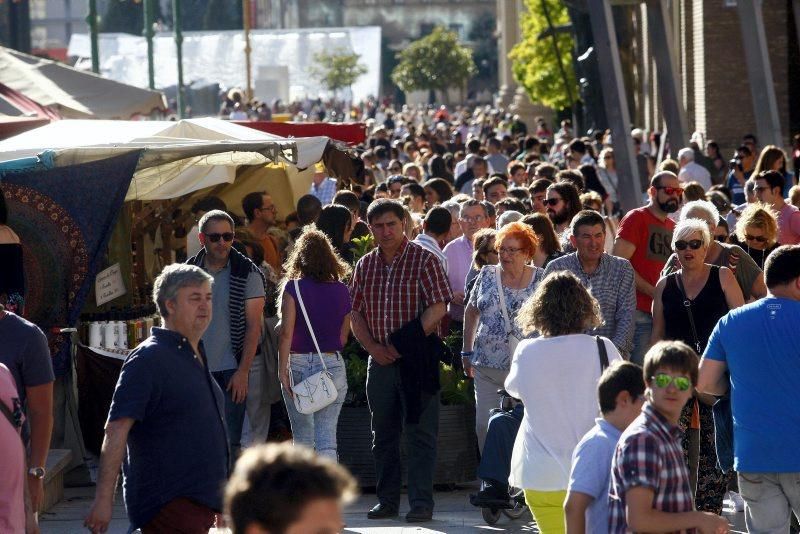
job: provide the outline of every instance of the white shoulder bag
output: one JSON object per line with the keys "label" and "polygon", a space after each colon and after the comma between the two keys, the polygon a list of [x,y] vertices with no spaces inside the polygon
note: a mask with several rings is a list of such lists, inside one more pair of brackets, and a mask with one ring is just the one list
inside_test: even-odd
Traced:
{"label": "white shoulder bag", "polygon": [[520,340],[513,333],[513,325],[510,318],[506,304],[503,287],[501,279],[501,271],[499,267],[495,266],[495,273],[499,296],[501,312],[503,317],[504,323],[510,351],[512,357]]}
{"label": "white shoulder bag", "polygon": [[332,404],[337,398],[338,393],[330,373],[327,368],[316,338],[302,298],[298,281],[293,281],[298,303],[319,357],[322,363],[323,370],[295,385],[291,369],[289,375],[295,409],[302,414],[312,414]]}

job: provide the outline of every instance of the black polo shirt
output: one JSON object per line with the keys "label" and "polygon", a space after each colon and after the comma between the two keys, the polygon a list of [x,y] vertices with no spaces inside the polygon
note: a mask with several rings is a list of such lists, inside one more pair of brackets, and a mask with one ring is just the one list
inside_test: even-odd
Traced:
{"label": "black polo shirt", "polygon": [[148,523],[166,503],[178,497],[185,497],[218,511],[222,509],[222,489],[229,472],[229,454],[224,417],[224,400],[222,392],[207,370],[197,359],[188,340],[176,332],[160,328],[152,328],[152,335],[138,346],[125,361],[114,392],[108,420],[112,421],[127,417],[135,420],[128,436],[126,456],[123,465],[123,489],[126,508],[133,530]]}

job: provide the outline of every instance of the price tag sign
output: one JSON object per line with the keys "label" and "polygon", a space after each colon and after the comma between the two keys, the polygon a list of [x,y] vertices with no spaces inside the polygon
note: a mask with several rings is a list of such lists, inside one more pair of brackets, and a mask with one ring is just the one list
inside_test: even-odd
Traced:
{"label": "price tag sign", "polygon": [[102,305],[126,294],[126,289],[123,280],[120,265],[117,263],[99,273],[96,278],[95,285],[96,302],[98,306]]}

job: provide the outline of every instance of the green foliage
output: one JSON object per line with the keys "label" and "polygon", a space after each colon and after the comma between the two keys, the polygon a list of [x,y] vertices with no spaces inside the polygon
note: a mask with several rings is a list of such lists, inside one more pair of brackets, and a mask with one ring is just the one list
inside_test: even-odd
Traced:
{"label": "green foliage", "polygon": [[373,235],[369,234],[359,238],[352,239],[351,242],[354,246],[353,250],[354,264],[358,262],[359,259],[371,251],[375,247]]}
{"label": "green foliage", "polygon": [[339,49],[328,52],[320,52],[314,55],[314,64],[311,70],[312,75],[326,86],[335,95],[338,90],[349,87],[368,71],[366,66],[359,63],[360,55],[343,49]]}
{"label": "green foliage", "polygon": [[[571,106],[563,78],[554,49],[552,35],[542,36],[549,28],[542,5],[547,7],[553,26],[560,26],[570,23],[567,8],[561,0],[524,0],[527,8],[521,19],[522,38],[509,54],[515,79],[524,87],[532,101],[541,103],[557,110],[561,110]],[[561,55],[561,63],[567,75],[567,80],[573,95],[578,95],[578,87],[570,54],[574,48],[574,41],[572,33],[557,33],[556,37]]]}
{"label": "green foliage", "polygon": [[427,36],[415,41],[398,54],[399,63],[392,72],[391,79],[405,92],[421,90],[438,90],[443,91],[451,87],[463,86],[477,71],[470,48],[460,44],[456,34],[438,26]]}
{"label": "green foliage", "polygon": [[362,406],[367,404],[366,391],[367,367],[367,357],[360,345],[353,337],[344,349],[342,354],[345,362],[348,390],[345,401],[348,406]]}
{"label": "green foliage", "polygon": [[441,363],[440,368],[441,400],[442,405],[470,405],[474,403],[474,393],[471,385],[471,381],[464,376],[463,372],[451,366]]}

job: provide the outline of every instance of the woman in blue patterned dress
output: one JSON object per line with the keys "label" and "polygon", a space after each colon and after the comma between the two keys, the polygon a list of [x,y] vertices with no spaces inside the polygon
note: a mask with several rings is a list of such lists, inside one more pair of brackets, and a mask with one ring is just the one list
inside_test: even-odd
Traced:
{"label": "woman in blue patterned dress", "polygon": [[496,234],[495,247],[499,254],[500,264],[483,266],[477,277],[465,311],[462,357],[465,373],[474,379],[476,403],[476,430],[480,450],[482,451],[491,409],[498,406],[500,398],[496,391],[502,388],[509,371],[514,348],[523,335],[515,323],[515,317],[522,304],[534,291],[545,270],[529,265],[539,243],[538,238],[531,228],[523,223],[515,222],[505,226]]}

